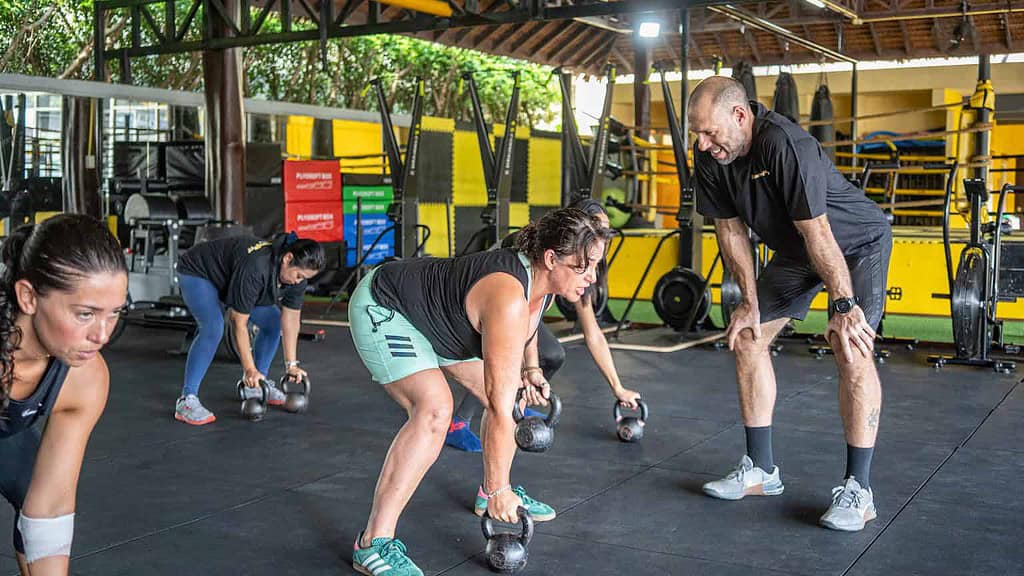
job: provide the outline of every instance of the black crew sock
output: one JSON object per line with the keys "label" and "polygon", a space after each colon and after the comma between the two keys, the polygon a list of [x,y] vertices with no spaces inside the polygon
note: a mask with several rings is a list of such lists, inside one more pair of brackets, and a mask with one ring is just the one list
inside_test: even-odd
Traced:
{"label": "black crew sock", "polygon": [[754,466],[760,468],[767,473],[771,475],[774,465],[773,458],[771,432],[772,426],[765,426],[763,427],[745,427],[746,438],[747,454],[753,462]]}
{"label": "black crew sock", "polygon": [[847,443],[847,459],[846,478],[854,477],[862,488],[866,489],[870,487],[870,466],[874,448],[872,447],[864,448],[852,446]]}
{"label": "black crew sock", "polygon": [[466,392],[461,402],[455,412],[455,417],[465,420],[468,423],[470,423],[482,407],[481,403],[479,401],[472,393]]}

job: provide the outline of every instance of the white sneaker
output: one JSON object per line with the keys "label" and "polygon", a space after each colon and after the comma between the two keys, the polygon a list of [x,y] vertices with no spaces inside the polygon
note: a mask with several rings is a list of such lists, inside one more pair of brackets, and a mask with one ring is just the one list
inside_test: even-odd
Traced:
{"label": "white sneaker", "polygon": [[174,415],[175,419],[192,425],[204,425],[215,421],[216,419],[214,414],[203,406],[196,395],[188,395],[177,400]]}
{"label": "white sneaker", "polygon": [[707,494],[716,498],[728,500],[739,500],[748,495],[764,495],[769,496],[782,494],[784,490],[778,466],[774,466],[770,474],[755,466],[749,456],[744,455],[735,469],[722,479],[703,484],[703,491]]}
{"label": "white sneaker", "polygon": [[819,520],[822,525],[833,530],[848,531],[859,531],[863,529],[866,522],[875,519],[877,515],[873,500],[873,491],[869,488],[862,488],[853,476],[846,480],[844,485],[834,487],[832,493],[832,503],[827,511]]}

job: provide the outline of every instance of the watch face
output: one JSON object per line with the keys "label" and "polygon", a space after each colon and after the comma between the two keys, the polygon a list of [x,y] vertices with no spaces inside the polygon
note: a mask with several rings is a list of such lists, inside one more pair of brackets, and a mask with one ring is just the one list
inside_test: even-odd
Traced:
{"label": "watch face", "polygon": [[843,298],[835,301],[835,309],[837,313],[844,314],[848,313],[851,311],[854,304],[854,300],[850,298]]}

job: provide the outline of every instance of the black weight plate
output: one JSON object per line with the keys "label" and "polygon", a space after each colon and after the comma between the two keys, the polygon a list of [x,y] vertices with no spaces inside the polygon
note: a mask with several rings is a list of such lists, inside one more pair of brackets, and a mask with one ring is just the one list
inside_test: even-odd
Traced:
{"label": "black weight plate", "polygon": [[[592,305],[596,316],[600,316],[606,307],[608,300],[608,293],[606,285],[598,281],[593,294]],[[558,309],[566,320],[573,322],[577,321],[577,316],[574,304],[566,300],[560,296],[555,297],[555,304]]]}
{"label": "black weight plate", "polygon": [[[239,353],[235,341],[233,333],[234,329],[232,322],[227,318],[225,318],[225,328],[222,341],[225,349],[229,356],[234,361],[240,361]],[[258,331],[251,322],[249,328],[250,345],[253,345]]]}
{"label": "black weight plate", "polygon": [[729,326],[732,314],[742,301],[742,294],[738,285],[732,277],[727,267],[724,267],[721,285],[721,296],[720,300],[723,322],[725,329]]}
{"label": "black weight plate", "polygon": [[984,288],[986,273],[987,256],[979,247],[969,247],[962,252],[952,292],[952,318],[954,339],[958,358],[968,358],[978,356],[984,347],[983,320],[985,312],[984,299]]}
{"label": "black weight plate", "polygon": [[[688,330],[705,319],[710,309],[710,291],[705,286],[704,279],[696,272],[688,268],[676,267],[661,277],[655,287],[653,297],[653,303],[656,312],[663,322],[677,330]],[[692,318],[692,322],[687,326],[687,321]]]}

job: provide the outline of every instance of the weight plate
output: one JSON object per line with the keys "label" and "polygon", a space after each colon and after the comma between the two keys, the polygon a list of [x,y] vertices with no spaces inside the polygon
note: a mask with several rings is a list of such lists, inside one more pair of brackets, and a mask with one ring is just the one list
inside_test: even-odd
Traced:
{"label": "weight plate", "polygon": [[[223,338],[224,347],[230,358],[234,361],[240,361],[239,353],[235,341],[233,333],[234,329],[233,325],[228,318],[225,318],[225,328]],[[250,322],[248,327],[249,331],[250,345],[252,346],[258,333],[258,329]]]}
{"label": "weight plate", "polygon": [[951,304],[954,339],[958,357],[963,358],[975,357],[980,354],[986,343],[982,340],[988,336],[983,333],[983,321],[985,312],[984,288],[986,274],[987,254],[979,247],[968,247],[962,252],[953,287]]}
{"label": "weight plate", "polygon": [[[688,268],[676,267],[661,277],[654,288],[653,303],[656,312],[663,322],[675,329],[681,331],[690,330],[706,318],[710,309],[710,290],[705,287],[704,279],[696,272]],[[692,318],[688,326],[686,322]]]}
{"label": "weight plate", "polygon": [[738,285],[733,279],[727,267],[723,267],[723,273],[721,285],[721,298],[720,298],[723,323],[723,327],[727,328],[731,321],[731,316],[742,300],[742,294]]}

